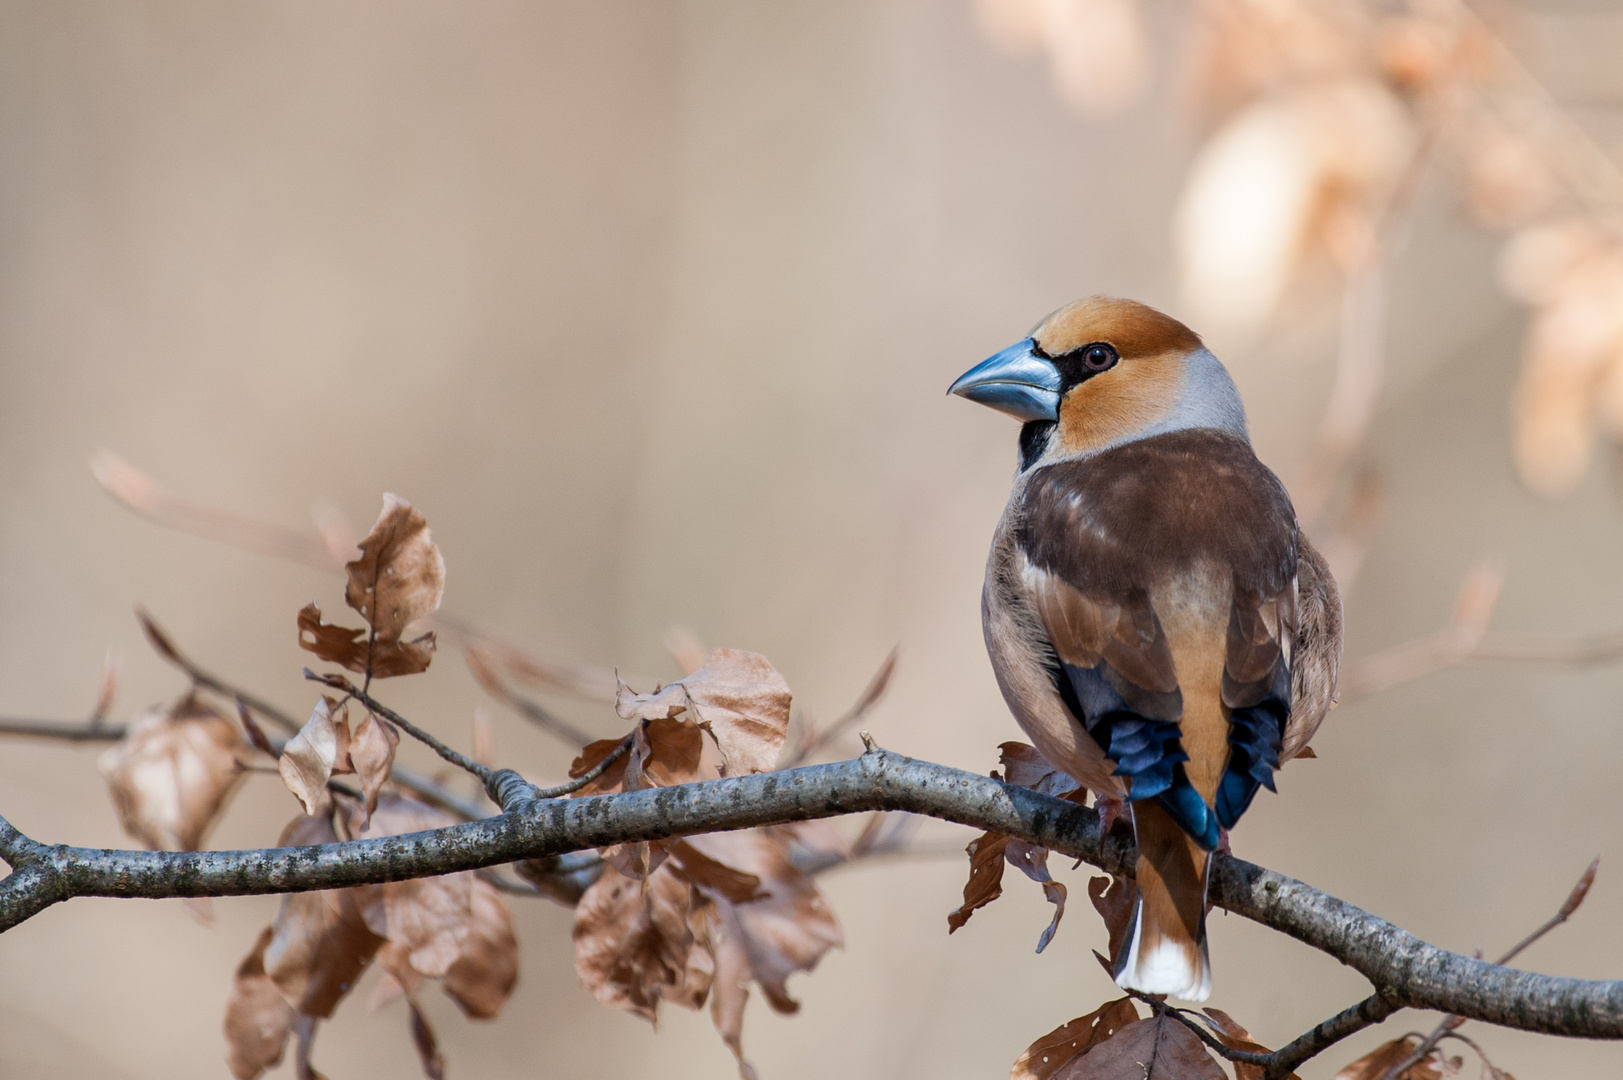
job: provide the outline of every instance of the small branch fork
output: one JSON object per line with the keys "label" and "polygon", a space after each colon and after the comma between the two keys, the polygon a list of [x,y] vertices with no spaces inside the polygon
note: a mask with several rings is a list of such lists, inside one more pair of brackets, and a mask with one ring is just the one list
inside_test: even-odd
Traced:
{"label": "small branch fork", "polygon": [[[1283,1080],[1305,1061],[1362,1029],[1380,1023],[1406,1003],[1392,993],[1379,991],[1323,1022],[1275,1052],[1258,1052],[1233,1049],[1212,1036],[1197,1014],[1167,1005],[1164,1000],[1129,990],[1129,995],[1147,1004],[1156,1014],[1170,1016],[1191,1029],[1213,1052],[1230,1061],[1262,1068],[1264,1080]],[[1599,862],[1598,856],[1588,867],[1555,915],[1504,954],[1494,966],[1501,967],[1574,914],[1593,885]],[[1378,1080],[1394,1080],[1427,1058],[1444,1038],[1457,1038],[1472,1046],[1485,1061],[1487,1056],[1470,1040],[1454,1033],[1468,1018],[1452,1013],[1418,1044],[1408,1057],[1386,1070]]]}
{"label": "small branch fork", "polygon": [[[0,932],[57,903],[78,896],[138,897],[225,896],[335,888],[472,870],[623,843],[873,811],[906,811],[1010,835],[1120,874],[1131,874],[1136,852],[1122,833],[1102,834],[1095,811],[993,779],[873,748],[857,759],[746,776],[568,800],[548,798],[521,781],[511,783],[506,812],[466,824],[406,835],[297,848],[175,853],[94,849],[38,844],[0,819],[0,855],[15,869],[0,885]],[[1216,905],[1309,944],[1359,971],[1377,987],[1377,993],[1278,1051],[1279,1061],[1302,1060],[1401,1007],[1429,1009],[1527,1031],[1596,1038],[1623,1038],[1623,982],[1561,978],[1518,971],[1435,948],[1392,924],[1291,878],[1227,855],[1213,862],[1209,896]],[[492,773],[499,785],[509,771]]]}

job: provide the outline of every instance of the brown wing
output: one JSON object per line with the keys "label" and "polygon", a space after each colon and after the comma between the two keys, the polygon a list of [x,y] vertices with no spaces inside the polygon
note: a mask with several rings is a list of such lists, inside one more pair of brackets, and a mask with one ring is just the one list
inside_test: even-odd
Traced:
{"label": "brown wing", "polygon": [[1282,762],[1298,756],[1307,746],[1334,702],[1342,647],[1342,611],[1338,588],[1326,562],[1303,535],[1300,539],[1297,572],[1297,598],[1298,617],[1292,657],[1292,694],[1291,715],[1285,731],[1281,753]]}
{"label": "brown wing", "polygon": [[[1032,598],[1059,662],[1074,673],[1094,671],[1131,711],[1150,719],[1175,722],[1182,714],[1182,701],[1169,641],[1146,595],[1128,595],[1112,600],[1086,595],[1055,574],[1033,568],[1026,575]],[[1080,720],[1098,719],[1080,716]]]}

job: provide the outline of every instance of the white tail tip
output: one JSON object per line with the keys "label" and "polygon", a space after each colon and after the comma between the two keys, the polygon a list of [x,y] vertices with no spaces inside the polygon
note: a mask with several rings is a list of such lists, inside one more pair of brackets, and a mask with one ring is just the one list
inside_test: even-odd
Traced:
{"label": "white tail tip", "polygon": [[1124,960],[1114,979],[1121,988],[1148,994],[1166,995],[1188,1001],[1201,1002],[1208,999],[1211,989],[1210,967],[1206,942],[1203,938],[1193,951],[1183,944],[1164,938],[1158,940],[1147,950],[1141,950],[1142,932],[1142,901],[1135,908],[1133,925]]}

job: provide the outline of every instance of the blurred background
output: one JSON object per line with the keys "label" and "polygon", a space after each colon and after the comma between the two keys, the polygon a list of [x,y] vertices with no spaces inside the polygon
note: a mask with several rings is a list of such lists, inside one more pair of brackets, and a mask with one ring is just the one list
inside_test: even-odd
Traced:
{"label": "blurred background", "polygon": [[[544,656],[670,679],[667,630],[766,654],[787,677],[806,716],[835,717],[899,643],[897,678],[865,726],[895,751],[984,772],[1017,729],[1000,700],[979,636],[983,556],[1015,464],[1015,423],[942,393],[953,378],[1071,298],[1102,291],[1160,305],[1201,330],[1241,384],[1259,453],[1286,481],[1345,584],[1345,701],[1233,838],[1237,853],[1336,893],[1446,948],[1497,954],[1547,918],[1595,853],[1601,876],[1585,908],[1520,962],[1563,976],[1623,977],[1623,668],[1608,663],[1623,625],[1623,511],[1610,433],[1623,428],[1623,288],[1615,216],[1623,202],[1623,16],[1598,0],[1548,0],[1515,9],[1289,0],[887,0],[755,3],[0,3],[0,714],[67,719],[89,713],[106,649],[120,657],[119,720],[185,689],[143,642],[131,609],[144,604],[197,659],[299,714],[311,707],[293,616],[310,599],[336,610],[343,578],[140,521],[98,489],[86,462],[106,446],[187,497],[312,534],[310,506],[331,503],[363,531],[390,490],[424,511],[449,564],[445,609]],[[1023,878],[951,939],[944,924],[966,876],[965,829],[927,824],[918,857],[850,865],[821,877],[847,944],[792,984],[803,1011],[781,1019],[752,996],[743,1041],[762,1078],[1001,1076],[1030,1041],[1111,996],[1083,870],[1055,865],[1073,903],[1052,947],[1032,953],[1049,909]],[[174,902],[74,900],[0,937],[0,1076],[122,1078],[226,1075],[219,1022],[233,970],[277,900],[218,901],[212,929]],[[435,991],[426,996],[454,1077],[735,1075],[708,1017],[666,1007],[659,1028],[601,1006],[576,985],[567,909],[516,900],[522,982],[500,1021],[471,1024]],[[1365,994],[1363,980],[1318,953],[1236,918],[1212,915],[1213,1002],[1275,1046]],[[16,739],[0,742],[0,813],[44,841],[125,846],[90,747]],[[574,751],[483,697],[453,649],[427,675],[388,687],[393,705],[462,746],[478,707],[493,717],[498,758],[540,781],[561,778]],[[322,1031],[315,1060],[332,1078],[419,1074],[401,1005],[370,1012],[364,984]],[[1499,1066],[1521,1077],[1616,1075],[1623,1048],[1471,1027]],[[210,846],[269,844],[296,807],[274,778],[249,777]],[[1311,1080],[1428,1018],[1406,1012],[1301,1070]],[[622,730],[606,705],[547,699],[600,737]]]}

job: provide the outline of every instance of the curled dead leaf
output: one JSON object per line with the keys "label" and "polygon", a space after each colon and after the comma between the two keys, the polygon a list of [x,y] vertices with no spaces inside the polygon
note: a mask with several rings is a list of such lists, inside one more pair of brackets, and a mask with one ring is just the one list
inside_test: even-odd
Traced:
{"label": "curled dead leaf", "polygon": [[442,988],[472,1019],[493,1019],[498,1015],[509,997],[518,977],[518,952],[508,907],[496,888],[486,881],[476,878],[472,883],[469,900],[469,929],[457,958],[443,977]]}
{"label": "curled dead leaf", "polygon": [[347,708],[335,719],[332,711],[334,703],[325,697],[318,701],[309,720],[284,747],[278,762],[278,770],[286,786],[300,801],[308,815],[324,814],[332,804],[327,784],[339,762],[340,748],[347,752],[349,741]]}
{"label": "curled dead leaf", "polygon": [[1002,893],[1001,882],[1005,865],[1004,854],[1010,837],[988,831],[974,840],[965,849],[970,858],[970,876],[964,887],[962,904],[948,915],[949,935],[966,924],[973,912],[997,899]]}
{"label": "curled dead leaf", "polygon": [[1004,768],[1004,779],[1008,783],[1059,797],[1075,792],[1080,786],[1076,780],[1048,762],[1034,747],[1022,742],[1011,741],[1000,744],[1000,761]]}
{"label": "curled dead leaf", "polygon": [[150,710],[132,721],[124,738],[101,755],[98,762],[125,831],[151,850],[195,851],[243,776],[236,754],[244,745],[232,721],[200,701],[189,696],[167,710]]}
{"label": "curled dead leaf", "polygon": [[[382,887],[365,886],[357,888],[287,894],[283,899],[264,956],[265,971],[297,1013],[307,1017],[330,1017],[339,1000],[349,991],[386,940],[370,927],[382,921]],[[338,838],[329,817],[307,816],[295,819],[282,834],[277,846],[300,846],[335,842]]]}
{"label": "curled dead leaf", "polygon": [[443,558],[433,541],[426,521],[409,503],[393,494],[385,494],[382,512],[366,538],[358,544],[362,555],[345,565],[347,576],[346,602],[372,625],[380,642],[398,642],[408,625],[437,611],[443,594],[445,570]]}
{"label": "curled dead leaf", "polygon": [[1040,954],[1051,941],[1064,914],[1067,892],[1064,885],[1053,880],[1047,868],[1049,849],[1010,837],[1005,847],[1005,860],[1043,886],[1046,899],[1055,908],[1051,923],[1041,934],[1036,951]]}
{"label": "curled dead leaf", "polygon": [[[1215,1008],[1205,1008],[1204,1012],[1208,1022],[1219,1041],[1231,1049],[1254,1053],[1272,1053],[1270,1049],[1256,1042],[1245,1028],[1223,1011]],[[1234,1061],[1233,1065],[1237,1080],[1263,1080],[1265,1071],[1262,1067]],[[1293,1072],[1286,1080],[1301,1080]]]}
{"label": "curled dead leaf", "polygon": [[227,1001],[223,1027],[227,1045],[227,1064],[236,1080],[254,1080],[267,1070],[279,1064],[295,1019],[294,1011],[264,968],[264,954],[274,932],[268,927],[262,931],[253,948],[238,967]]}
{"label": "curled dead leaf", "polygon": [[[421,975],[443,977],[459,958],[470,932],[472,916],[472,889],[477,877],[470,871],[438,876],[382,884],[380,905],[368,908],[368,924],[375,933],[405,947],[409,967]],[[354,830],[358,840],[397,835],[450,826],[456,821],[441,811],[392,792],[383,794],[365,826]]]}
{"label": "curled dead leaf", "polygon": [[353,672],[365,672],[368,650],[365,630],[330,624],[323,621],[319,607],[313,602],[300,609],[297,618],[300,647],[315,654],[319,659],[340,665]]}
{"label": "curled dead leaf", "polygon": [[1108,877],[1094,877],[1089,880],[1088,893],[1091,901],[1105,923],[1109,936],[1109,954],[1112,959],[1119,955],[1120,949],[1128,934],[1137,895],[1136,882],[1129,878],[1113,874]]}
{"label": "curled dead leaf", "polygon": [[812,970],[829,948],[840,946],[844,941],[832,910],[809,876],[794,866],[784,841],[765,830],[753,829],[688,837],[688,842],[716,861],[759,880],[761,895],[745,902],[717,900],[723,919],[732,919],[748,955],[750,971],[772,1008],[781,1013],[793,1013],[800,1006],[787,994],[786,979],[795,972]]}
{"label": "curled dead leaf", "polygon": [[391,724],[367,710],[354,727],[350,740],[348,755],[354,771],[361,783],[368,816],[376,808],[382,785],[390,779],[394,759],[400,736]]}
{"label": "curled dead leaf", "polygon": [[670,857],[641,871],[642,880],[609,861],[576,906],[575,965],[583,985],[601,1001],[654,1020],[661,1000],[696,1010],[713,991],[712,1018],[723,1039],[738,1059],[743,1078],[755,1074],[742,1055],[741,1027],[748,982],[758,983],[772,1008],[788,1014],[799,1006],[787,993],[787,978],[795,972],[810,970],[842,937],[831,911],[811,880],[789,859],[789,841],[782,831],[754,829],[661,842]]}
{"label": "curled dead leaf", "polygon": [[[624,740],[619,738],[594,741],[586,746],[572,763],[568,774],[571,779],[578,779],[597,766],[620,746]],[[573,797],[582,797],[618,791],[624,782],[630,758],[626,755],[622,757],[589,784],[573,793]]]}
{"label": "curled dead leaf", "polygon": [[[715,967],[708,946],[711,902],[670,866],[663,866],[640,881],[622,874],[610,864],[586,891],[576,909],[574,929],[575,967],[583,986],[604,1004],[627,1009],[653,1022],[662,999],[694,1008],[705,999]],[[704,933],[702,942],[694,931],[695,924]]]}
{"label": "curled dead leaf", "polygon": [[761,655],[740,650],[713,648],[704,665],[694,673],[648,694],[638,694],[621,684],[615,710],[625,720],[667,720],[689,710],[692,718],[715,742],[723,758],[723,775],[740,775],[773,769],[787,737],[791,696],[785,679]]}
{"label": "curled dead leaf", "polygon": [[697,781],[703,741],[699,727],[685,719],[644,719],[636,729],[624,776],[625,790],[639,790],[647,787],[676,785]]}
{"label": "curled dead leaf", "polygon": [[[1412,1033],[1401,1038],[1387,1042],[1337,1072],[1333,1080],[1381,1080],[1391,1069],[1407,1060],[1419,1048],[1421,1037]],[[1443,1080],[1458,1073],[1462,1065],[1461,1058],[1447,1058],[1440,1050],[1433,1048],[1423,1059],[1394,1076],[1391,1080]]]}

